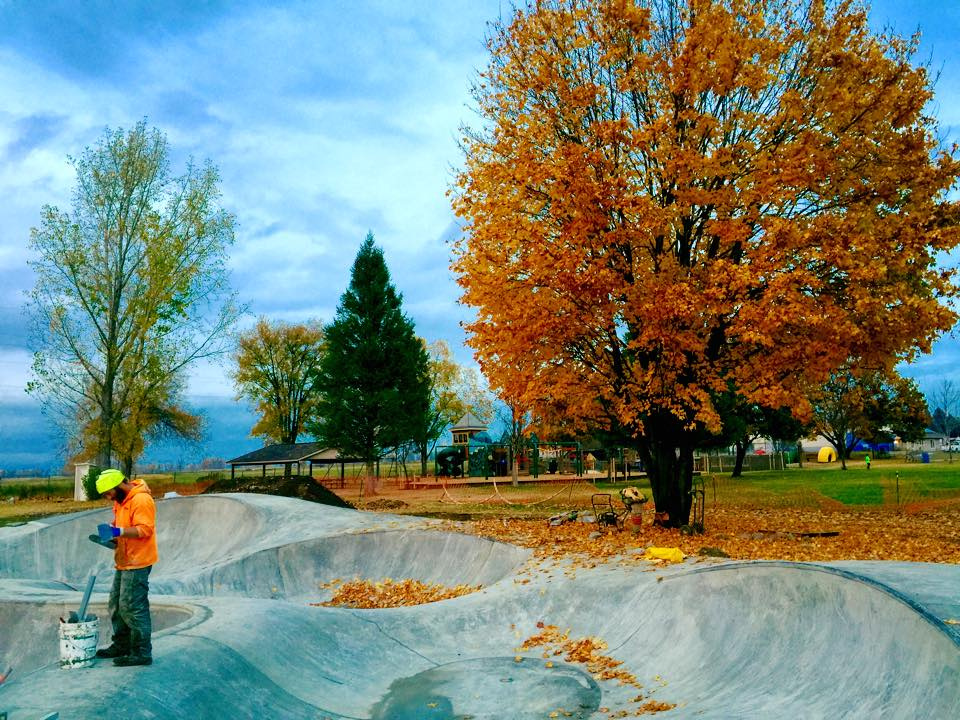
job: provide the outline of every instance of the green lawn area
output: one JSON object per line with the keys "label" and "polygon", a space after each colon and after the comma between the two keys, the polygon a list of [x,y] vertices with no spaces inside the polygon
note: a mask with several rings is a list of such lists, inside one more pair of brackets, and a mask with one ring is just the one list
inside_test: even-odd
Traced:
{"label": "green lawn area", "polygon": [[[825,501],[835,501],[847,506],[903,505],[913,503],[960,498],[960,459],[952,463],[941,462],[925,464],[890,461],[874,461],[872,469],[868,470],[859,462],[848,463],[848,470],[843,470],[837,462],[829,465],[808,464],[801,468],[793,467],[783,470],[746,472],[739,478],[733,478],[727,473],[707,473],[702,476],[708,504],[725,504],[760,507],[811,507],[821,505]],[[611,484],[598,482],[598,487],[615,493],[624,483]],[[645,479],[630,483],[648,492],[649,484]]]}
{"label": "green lawn area", "polygon": [[[844,471],[837,463],[827,467],[815,465],[778,471],[762,471],[747,473],[740,478],[716,477],[717,493],[730,500],[752,501],[759,505],[768,504],[777,505],[792,504],[803,505],[817,502],[818,498],[827,498],[849,506],[901,505],[910,503],[960,498],[960,462],[923,464],[876,461],[871,469],[853,466]],[[709,493],[714,482],[713,477],[705,477],[705,484]]]}
{"label": "green lawn area", "polygon": [[48,478],[4,478],[0,483],[0,500],[16,497],[22,498],[33,497],[72,496],[74,485],[74,479],[63,476],[53,476]]}
{"label": "green lawn area", "polygon": [[833,478],[822,480],[818,487],[819,492],[846,505],[881,505],[884,501],[884,489],[879,474],[873,477],[841,478]]}

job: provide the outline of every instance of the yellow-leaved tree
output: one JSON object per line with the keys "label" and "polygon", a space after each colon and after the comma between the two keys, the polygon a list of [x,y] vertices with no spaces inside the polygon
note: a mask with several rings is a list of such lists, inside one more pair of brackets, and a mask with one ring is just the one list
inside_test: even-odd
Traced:
{"label": "yellow-leaved tree", "polygon": [[319,322],[313,321],[298,324],[275,321],[260,316],[255,326],[239,336],[232,374],[237,390],[237,398],[247,400],[255,404],[259,417],[250,434],[274,443],[294,444],[304,429],[304,424],[315,416],[319,393],[315,384],[317,372],[325,351],[323,327]]}
{"label": "yellow-leaved tree", "polygon": [[181,176],[171,173],[169,145],[163,133],[141,121],[128,130],[106,130],[98,142],[71,161],[77,177],[70,211],[45,205],[39,225],[31,229],[29,265],[37,277],[26,308],[35,326],[33,376],[26,389],[41,401],[44,411],[60,421],[82,459],[93,460],[101,468],[117,463],[129,468],[143,450],[148,435],[165,432],[171,419],[179,428],[175,434],[196,438],[199,422],[177,407],[175,401],[188,367],[203,359],[222,355],[228,348],[229,331],[242,312],[229,286],[228,251],[234,240],[233,216],[221,207],[218,172],[210,163],[198,167],[190,160]]}
{"label": "yellow-leaved tree", "polygon": [[958,176],[957,150],[938,147],[936,121],[926,113],[932,97],[931,77],[912,60],[917,41],[871,32],[865,8],[851,0],[536,0],[491,28],[488,65],[473,90],[482,123],[464,133],[465,161],[456,181],[454,205],[467,227],[454,249],[454,269],[477,319],[467,326],[482,369],[493,386],[539,413],[615,432],[633,442],[648,470],[660,521],[669,527],[688,523],[694,451],[704,434],[720,432],[724,421],[714,400],[732,393],[749,403],[809,413],[801,393],[849,360],[882,369],[924,350],[957,319],[948,302],[957,293],[951,273],[936,268],[936,255],[958,245],[957,206],[946,199]]}

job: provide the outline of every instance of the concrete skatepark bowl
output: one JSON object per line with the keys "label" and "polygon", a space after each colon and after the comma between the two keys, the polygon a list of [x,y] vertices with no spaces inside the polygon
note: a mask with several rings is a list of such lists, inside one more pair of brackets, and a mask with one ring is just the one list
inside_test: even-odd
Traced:
{"label": "concrete skatepark bowl", "polygon": [[[101,617],[101,647],[110,641],[106,605],[113,555],[85,539],[98,523],[110,520],[107,508],[0,528],[0,665],[15,668],[0,690],[0,710],[11,720],[37,720],[57,711],[60,718],[346,718],[363,720],[597,718],[638,710],[638,688],[592,677],[581,663],[542,658],[543,649],[517,650],[544,623],[556,625],[573,637],[599,637],[644,687],[640,695],[676,705],[661,715],[671,718],[960,718],[960,627],[945,621],[960,618],[960,566],[916,563],[691,562],[653,570],[642,562],[615,562],[573,572],[566,563],[534,564],[528,550],[442,529],[437,521],[352,511],[281,497],[236,494],[164,499],[157,504],[161,559],[151,577],[155,663],[147,668],[119,668],[100,660],[92,669],[59,669],[55,623],[78,605],[87,577],[97,575],[91,611]],[[483,585],[483,590],[457,598],[413,607],[367,610],[311,606],[330,597],[329,581],[354,579],[410,578],[432,583]]]}

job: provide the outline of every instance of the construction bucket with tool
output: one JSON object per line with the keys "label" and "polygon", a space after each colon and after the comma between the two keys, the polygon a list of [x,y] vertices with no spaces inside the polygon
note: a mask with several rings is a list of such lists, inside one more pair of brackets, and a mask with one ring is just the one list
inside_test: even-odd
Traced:
{"label": "construction bucket with tool", "polygon": [[93,667],[99,638],[99,619],[95,616],[88,616],[86,621],[73,623],[61,621],[59,627],[60,667],[63,669]]}
{"label": "construction bucket with tool", "polygon": [[95,575],[89,578],[81,603],[79,611],[70,613],[67,620],[61,618],[58,631],[60,655],[60,667],[63,669],[91,667],[94,663],[99,637],[99,619],[94,615],[88,615],[86,611],[95,581]]}

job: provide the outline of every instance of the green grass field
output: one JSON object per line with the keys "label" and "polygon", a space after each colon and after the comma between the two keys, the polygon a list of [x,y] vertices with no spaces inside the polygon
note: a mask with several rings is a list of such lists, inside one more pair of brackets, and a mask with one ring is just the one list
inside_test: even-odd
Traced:
{"label": "green grass field", "polygon": [[828,467],[814,465],[780,471],[766,471],[747,474],[740,478],[732,478],[728,476],[704,478],[707,491],[716,493],[717,500],[738,504],[770,505],[774,506],[823,504],[824,498],[848,506],[865,506],[902,505],[948,500],[960,498],[960,463],[911,464],[879,461],[869,470],[863,467],[849,467],[846,471],[835,465]]}
{"label": "green grass field", "polygon": [[[847,506],[867,506],[902,505],[960,499],[960,459],[952,463],[943,462],[927,464],[875,461],[869,471],[860,464],[851,464],[845,471],[836,463],[827,466],[813,464],[781,470],[748,472],[735,479],[727,473],[709,473],[701,476],[708,503],[763,507],[812,507],[831,501]],[[615,489],[624,485],[601,483],[598,487]],[[647,481],[635,482],[642,489],[650,489]]]}
{"label": "green grass field", "polygon": [[6,500],[10,498],[23,498],[73,496],[74,480],[63,476],[52,476],[48,478],[11,478],[0,480],[0,500]]}

